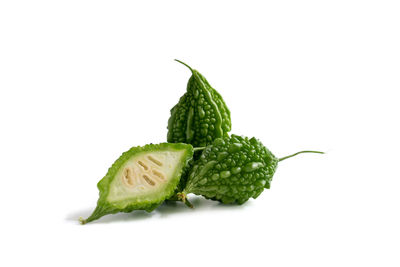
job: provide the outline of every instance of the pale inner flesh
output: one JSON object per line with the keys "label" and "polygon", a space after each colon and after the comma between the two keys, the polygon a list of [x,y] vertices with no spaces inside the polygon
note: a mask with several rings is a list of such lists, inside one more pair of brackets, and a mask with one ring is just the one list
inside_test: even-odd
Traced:
{"label": "pale inner flesh", "polygon": [[137,198],[145,200],[150,200],[152,195],[162,190],[173,176],[180,162],[184,151],[167,151],[145,152],[135,155],[123,165],[110,185],[110,192],[108,198],[109,202],[114,202],[132,198]]}

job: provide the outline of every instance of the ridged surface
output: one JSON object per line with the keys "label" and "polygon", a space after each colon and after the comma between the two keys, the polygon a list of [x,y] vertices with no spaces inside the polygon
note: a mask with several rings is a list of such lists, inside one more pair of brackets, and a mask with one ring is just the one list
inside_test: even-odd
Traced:
{"label": "ridged surface", "polygon": [[[191,145],[179,143],[172,144],[168,143],[163,143],[159,144],[151,144],[143,146],[134,147],[122,154],[109,169],[106,175],[97,185],[99,192],[99,199],[96,208],[91,216],[82,222],[84,223],[89,222],[97,219],[107,214],[113,214],[119,212],[130,212],[134,210],[145,210],[149,212],[153,210],[161,204],[166,199],[172,196],[178,184],[184,169],[193,155],[193,148]],[[124,163],[134,156],[135,154],[143,152],[160,151],[177,151],[180,150],[184,150],[185,152],[179,165],[174,167],[176,168],[175,175],[169,180],[165,190],[161,191],[152,201],[130,202],[126,207],[122,208],[115,204],[107,201],[107,197],[109,193],[110,185]]]}
{"label": "ridged surface", "polygon": [[201,156],[195,163],[190,173],[184,193],[192,193],[203,196],[210,199],[218,200],[224,203],[236,203],[241,204],[245,202],[250,198],[256,198],[263,192],[264,188],[269,188],[272,178],[277,166],[278,160],[258,139],[232,135],[231,137],[219,138],[214,141],[213,144],[206,147]]}
{"label": "ridged surface", "polygon": [[202,147],[212,143],[217,138],[226,136],[231,129],[231,125],[230,112],[220,94],[214,89],[210,85],[206,79],[196,70],[192,70],[192,75],[188,82],[187,91],[180,99],[178,103],[171,109],[171,115],[168,122],[168,134],[167,138],[168,142],[174,143],[178,142],[191,144],[195,147]]}

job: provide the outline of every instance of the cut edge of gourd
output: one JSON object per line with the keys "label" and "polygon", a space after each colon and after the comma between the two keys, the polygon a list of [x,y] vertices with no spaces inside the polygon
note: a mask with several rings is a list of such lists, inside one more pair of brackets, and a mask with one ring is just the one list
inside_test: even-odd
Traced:
{"label": "cut edge of gourd", "polygon": [[173,180],[176,179],[179,173],[184,166],[181,162],[184,160],[185,150],[180,150],[170,151],[167,150],[163,151],[151,151],[145,152],[135,155],[130,158],[123,164],[113,180],[110,184],[110,191],[107,197],[107,201],[111,204],[117,205],[121,208],[129,202],[133,201],[144,202],[155,200],[159,198],[159,194],[163,195],[169,193],[164,191]]}
{"label": "cut edge of gourd", "polygon": [[[100,195],[95,209],[87,219],[79,218],[79,223],[84,224],[96,220],[107,214],[114,214],[120,212],[130,212],[134,210],[144,210],[148,212],[152,211],[166,199],[172,196],[182,174],[184,168],[193,155],[193,148],[191,145],[182,143],[162,143],[158,144],[150,144],[143,146],[133,147],[129,150],[123,153],[114,163],[109,169],[105,177],[99,181],[97,185]],[[166,183],[165,195],[164,195],[153,201],[149,201],[147,200],[142,203],[131,203],[125,207],[119,207],[107,201],[107,197],[109,193],[109,187],[115,177],[123,168],[124,164],[136,155],[146,152],[150,152],[153,151],[180,151],[182,152],[179,162],[178,160],[179,165],[176,166],[175,171],[169,183]]]}

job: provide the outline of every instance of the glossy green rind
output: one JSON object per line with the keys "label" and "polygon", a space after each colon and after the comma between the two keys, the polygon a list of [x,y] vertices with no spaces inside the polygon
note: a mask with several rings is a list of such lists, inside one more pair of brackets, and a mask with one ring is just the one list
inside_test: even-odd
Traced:
{"label": "glossy green rind", "polygon": [[[164,200],[172,196],[180,180],[182,174],[188,163],[192,159],[193,153],[193,148],[191,145],[180,143],[163,143],[159,144],[151,144],[140,147],[134,147],[122,154],[109,169],[105,177],[98,182],[97,186],[99,190],[99,199],[96,208],[90,217],[85,220],[80,218],[82,224],[98,219],[103,216],[109,214],[113,214],[119,212],[131,212],[134,210],[144,210],[150,212],[160,205]],[[131,159],[141,153],[152,152],[163,152],[161,151],[174,152],[182,152],[179,162],[175,166],[171,166],[173,169],[172,175],[159,191],[153,193],[149,196],[144,195],[138,196],[129,196],[131,198],[114,201],[109,200],[111,184],[116,178],[125,164]]]}
{"label": "glossy green rind", "polygon": [[206,147],[201,156],[195,163],[189,175],[186,187],[183,191],[184,195],[191,193],[204,196],[206,198],[220,201],[224,203],[234,203],[241,204],[245,202],[250,198],[256,198],[263,192],[264,188],[269,189],[275,171],[277,167],[278,160],[259,140],[235,135],[231,135],[231,137],[218,138],[210,145]]}
{"label": "glossy green rind", "polygon": [[198,71],[192,69],[188,66],[192,73],[187,85],[187,91],[180,99],[178,103],[171,109],[171,115],[168,121],[168,133],[167,138],[168,142],[173,143],[179,142],[191,144],[195,147],[202,147],[212,143],[216,138],[228,136],[228,133],[231,129],[231,123],[230,112],[221,96]]}

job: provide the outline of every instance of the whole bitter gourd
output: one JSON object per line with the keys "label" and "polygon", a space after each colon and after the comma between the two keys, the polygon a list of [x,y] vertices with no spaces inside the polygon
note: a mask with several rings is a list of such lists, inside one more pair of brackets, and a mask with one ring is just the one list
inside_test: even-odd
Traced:
{"label": "whole bitter gourd", "polygon": [[203,75],[186,64],[178,60],[176,60],[189,68],[192,73],[187,85],[187,91],[180,99],[178,103],[171,109],[171,115],[168,121],[168,130],[167,141],[171,143],[186,143],[191,144],[195,147],[203,147],[212,143],[217,138],[226,136],[231,129],[231,123],[230,112],[221,96],[208,82]]}
{"label": "whole bitter gourd", "polygon": [[231,137],[218,138],[210,145],[205,148],[199,159],[195,162],[187,181],[186,188],[177,196],[188,205],[186,195],[192,193],[206,197],[206,198],[220,201],[226,204],[231,203],[241,204],[245,202],[250,198],[256,198],[262,193],[265,188],[269,189],[274,174],[278,164],[278,162],[301,153],[311,152],[312,153],[323,153],[316,151],[302,151],[292,155],[279,159],[272,154],[260,141],[255,138],[249,138],[236,135],[231,135]]}
{"label": "whole bitter gourd", "polygon": [[184,169],[193,155],[193,148],[190,144],[174,143],[162,143],[160,144],[151,144],[140,147],[134,147],[122,154],[120,158],[116,160],[104,178],[98,182],[98,187],[100,196],[96,208],[90,217],[85,220],[81,218],[80,220],[82,224],[98,219],[107,214],[111,214],[119,212],[130,212],[134,210],[145,210],[149,212],[153,210],[157,207],[166,199],[172,196],[179,182]]}

